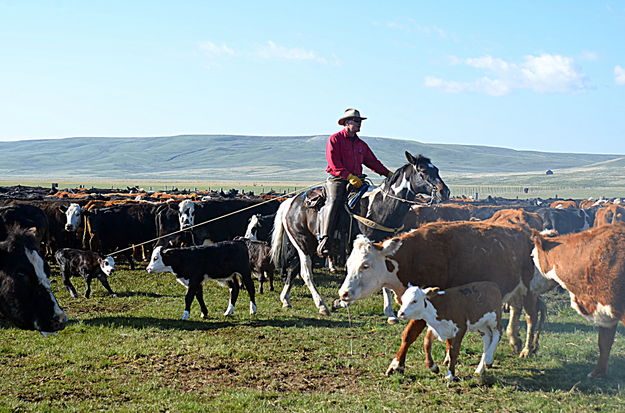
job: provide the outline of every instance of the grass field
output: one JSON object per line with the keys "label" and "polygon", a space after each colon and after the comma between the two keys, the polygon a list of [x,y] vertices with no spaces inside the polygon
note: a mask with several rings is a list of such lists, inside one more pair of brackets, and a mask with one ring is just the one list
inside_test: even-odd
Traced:
{"label": "grass field", "polygon": [[[227,304],[228,290],[210,282],[205,283],[205,296],[210,318],[201,321],[197,303],[193,304],[190,321],[179,321],[184,305],[184,291],[171,274],[149,274],[143,270],[120,270],[109,279],[119,298],[107,297],[104,288],[95,280],[91,299],[69,297],[53,267],[53,288],[72,323],[57,335],[46,338],[35,332],[18,330],[5,322],[0,323],[0,411],[138,411],[142,412],[223,411],[418,411],[425,408],[442,411],[622,411],[625,401],[625,349],[621,325],[612,353],[608,379],[588,380],[585,375],[593,368],[597,355],[596,330],[568,307],[568,296],[551,292],[547,298],[549,314],[538,355],[529,359],[519,359],[502,340],[496,353],[495,366],[484,379],[470,377],[481,355],[481,341],[475,333],[466,336],[457,372],[463,380],[448,386],[442,374],[434,375],[424,367],[420,339],[408,354],[406,375],[387,377],[383,374],[398,347],[404,323],[389,326],[382,315],[382,296],[372,297],[326,317],[319,316],[306,289],[299,280],[292,292],[293,309],[281,309],[277,291],[257,296],[258,315],[248,315],[248,295],[242,291],[234,317],[222,317]],[[341,278],[316,269],[316,279],[321,293],[329,303],[340,285]],[[435,360],[442,361],[444,345],[435,344]],[[85,292],[83,279],[73,279],[79,293]]]}

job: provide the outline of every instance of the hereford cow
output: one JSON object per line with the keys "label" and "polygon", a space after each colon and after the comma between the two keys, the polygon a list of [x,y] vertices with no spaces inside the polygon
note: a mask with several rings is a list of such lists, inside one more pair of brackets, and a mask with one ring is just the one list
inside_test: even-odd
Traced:
{"label": "hereford cow", "polygon": [[104,257],[95,252],[68,248],[59,249],[55,254],[55,259],[60,269],[60,273],[63,279],[64,284],[73,298],[77,298],[77,294],[75,289],[70,280],[71,276],[82,276],[86,282],[85,298],[89,298],[91,291],[91,282],[94,277],[98,279],[111,296],[116,297],[108,282],[107,277],[111,275],[115,264],[114,260],[111,256]]}
{"label": "hereford cow", "polygon": [[160,246],[155,248],[147,269],[148,273],[169,272],[174,274],[178,282],[188,288],[185,298],[185,310],[182,316],[182,320],[187,320],[190,315],[190,309],[193,299],[196,298],[201,308],[201,317],[206,318],[209,314],[203,299],[202,281],[211,279],[221,282],[226,282],[230,289],[230,299],[228,307],[223,315],[228,316],[233,314],[235,304],[239,293],[240,277],[250,297],[250,314],[255,314],[256,310],[254,284],[252,279],[247,248],[244,242],[238,241],[225,241],[211,245],[194,247],[164,249]]}
{"label": "hereford cow", "polygon": [[37,330],[46,335],[56,332],[64,328],[68,320],[66,315],[60,307],[51,289],[48,277],[44,269],[44,262],[37,250],[37,244],[31,230],[26,230],[16,227],[10,227],[6,239],[0,242],[0,313],[19,328],[29,330]]}
{"label": "hereford cow", "polygon": [[[527,339],[520,357],[528,357],[538,347],[535,339],[537,323],[537,300],[528,290],[533,273],[533,266],[530,255],[531,249],[527,236],[522,230],[479,222],[429,223],[418,229],[380,243],[374,243],[363,237],[357,238],[347,264],[347,276],[339,291],[339,297],[345,301],[354,301],[368,296],[384,287],[391,288],[397,297],[401,297],[409,284],[435,286],[445,289],[477,281],[492,281],[498,285],[504,300],[514,306],[518,301],[517,296],[521,296],[527,315]],[[403,368],[408,348],[425,327],[425,322],[412,320],[404,330],[401,347],[392,364],[393,372]],[[509,336],[510,343],[517,352],[521,349],[519,336]]]}
{"label": "hereford cow", "polygon": [[543,238],[537,231],[533,235],[535,247],[532,253],[536,267],[544,276],[557,282],[570,293],[571,307],[588,320],[598,325],[599,331],[599,358],[596,367],[588,376],[593,377],[603,376],[607,373],[608,360],[619,320],[625,325],[625,248],[625,223],[617,223],[590,229],[584,232],[551,238]]}
{"label": "hereford cow", "polygon": [[596,227],[608,224],[612,224],[616,222],[625,222],[625,208],[619,205],[613,204],[607,206],[599,208],[595,214],[595,219],[594,226]]}
{"label": "hereford cow", "polygon": [[[502,298],[498,285],[491,282],[476,282],[442,291],[437,287],[423,289],[410,285],[401,298],[402,305],[397,315],[401,318],[426,321],[429,329],[441,341],[446,341],[449,355],[449,366],[446,378],[451,381],[456,381],[455,368],[462,340],[466,331],[477,331],[481,334],[483,342],[483,354],[475,373],[481,375],[487,367],[491,368],[494,358],[494,352],[501,336],[501,329],[500,324],[501,318]],[[438,372],[438,366],[430,359],[425,362],[432,372]],[[387,373],[393,372],[397,367],[392,364]]]}

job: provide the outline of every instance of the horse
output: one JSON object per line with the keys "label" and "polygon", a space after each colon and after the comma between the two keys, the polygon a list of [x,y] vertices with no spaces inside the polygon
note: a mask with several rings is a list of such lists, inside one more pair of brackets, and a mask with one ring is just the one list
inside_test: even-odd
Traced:
{"label": "horse", "polygon": [[[449,199],[450,190],[440,176],[438,168],[431,163],[430,159],[421,155],[415,157],[406,151],[405,155],[408,163],[399,168],[376,189],[361,199],[353,212],[358,226],[350,225],[372,240],[380,241],[389,236],[389,232],[398,232],[402,227],[404,219],[417,194],[428,194],[432,202],[442,202]],[[300,260],[300,274],[305,284],[309,289],[316,307],[321,315],[329,315],[330,311],[317,290],[313,280],[312,255],[316,253],[318,230],[318,210],[306,207],[301,193],[282,202],[277,212],[272,237],[272,258],[278,267],[281,262],[289,240],[295,248]],[[283,307],[291,307],[289,297],[292,284],[292,277],[287,277],[280,297]],[[384,290],[385,314],[388,318],[389,323],[396,322],[396,318],[393,312],[390,291]],[[354,238],[358,231],[351,231]]]}

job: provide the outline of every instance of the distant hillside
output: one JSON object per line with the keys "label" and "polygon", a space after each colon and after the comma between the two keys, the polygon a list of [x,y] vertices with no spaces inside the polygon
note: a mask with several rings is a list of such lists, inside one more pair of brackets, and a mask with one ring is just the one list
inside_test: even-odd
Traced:
{"label": "distant hillside", "polygon": [[[325,142],[328,136],[297,136],[287,137],[208,135],[183,135],[170,137],[132,138],[72,138],[53,140],[32,140],[12,142],[0,142],[0,177],[37,177],[48,176],[52,178],[76,177],[168,179],[245,179],[268,180],[317,180],[325,176]],[[389,168],[398,167],[405,162],[404,151],[428,156],[444,172],[465,172],[498,173],[540,171],[596,165],[623,166],[623,155],[574,154],[522,151],[493,147],[462,145],[428,144],[407,140],[366,137],[365,139],[377,155]]]}

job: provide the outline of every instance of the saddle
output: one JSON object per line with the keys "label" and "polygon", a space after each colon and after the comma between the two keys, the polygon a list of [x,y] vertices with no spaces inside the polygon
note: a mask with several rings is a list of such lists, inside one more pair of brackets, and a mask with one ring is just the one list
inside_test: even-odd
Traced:
{"label": "saddle", "polygon": [[326,193],[325,186],[321,186],[319,187],[313,188],[307,191],[301,195],[303,199],[304,206],[308,208],[316,209],[318,212],[325,203],[326,199]]}

